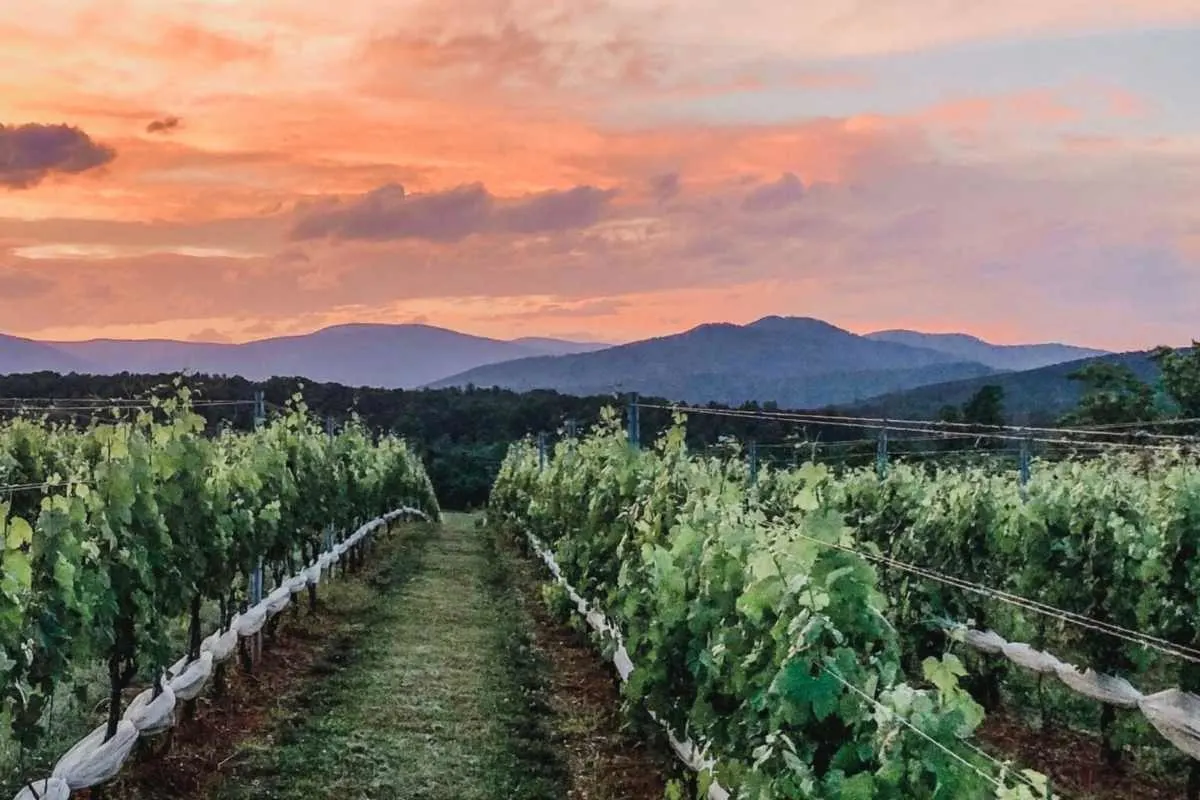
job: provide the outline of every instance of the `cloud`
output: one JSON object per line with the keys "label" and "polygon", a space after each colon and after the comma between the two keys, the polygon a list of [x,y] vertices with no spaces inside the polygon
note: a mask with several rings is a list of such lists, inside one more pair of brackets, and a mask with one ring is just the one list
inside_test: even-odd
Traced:
{"label": "cloud", "polygon": [[488,92],[522,92],[522,102],[539,99],[528,95],[528,91],[555,92],[562,90],[591,93],[602,87],[637,88],[655,84],[662,76],[666,60],[636,31],[638,15],[605,0],[587,0],[560,8],[516,0],[468,0],[449,14],[443,3],[423,3],[401,20],[396,33],[370,40],[363,61],[377,76],[372,85],[383,91],[454,88]]}
{"label": "cloud", "polygon": [[762,212],[775,211],[800,202],[804,198],[805,188],[801,180],[794,174],[789,172],[781,176],[777,181],[760,186],[751,191],[744,199],[742,203],[743,210],[751,212]]}
{"label": "cloud", "polygon": [[419,239],[444,243],[457,242],[473,234],[488,232],[526,234],[588,227],[596,222],[614,193],[589,186],[580,186],[564,191],[550,191],[500,203],[480,182],[443,191],[409,195],[400,184],[390,184],[371,191],[355,200],[318,202],[301,209],[299,218],[291,231],[291,239],[390,240]]}
{"label": "cloud", "polygon": [[326,208],[318,208],[303,215],[292,230],[291,237],[297,240],[324,238],[371,240],[424,239],[437,242],[455,242],[484,229],[492,213],[493,199],[482,184],[463,185],[446,191],[409,196],[402,185],[390,184],[373,190],[355,201],[334,203]]}
{"label": "cloud", "polygon": [[0,267],[0,296],[27,300],[42,297],[51,292],[55,285],[53,281],[36,275],[29,271]]}
{"label": "cloud", "polygon": [[146,127],[146,133],[168,133],[178,128],[181,124],[181,119],[176,116],[167,116],[167,117],[151,121]]}
{"label": "cloud", "polygon": [[605,191],[589,186],[579,186],[568,190],[543,192],[514,202],[497,210],[493,223],[495,229],[505,232],[523,234],[566,230],[589,227],[598,221],[606,205],[615,194],[613,190]]}
{"label": "cloud", "polygon": [[112,148],[96,143],[83,131],[73,126],[29,123],[17,126],[0,125],[0,185],[13,189],[26,189],[35,186],[52,173],[77,174],[100,167],[112,161],[117,155]]}
{"label": "cloud", "polygon": [[649,181],[650,194],[660,203],[665,203],[678,195],[681,189],[680,177],[677,171],[653,176]]}
{"label": "cloud", "polygon": [[265,60],[272,54],[272,48],[267,44],[247,41],[214,31],[204,26],[189,22],[180,22],[169,27],[150,43],[143,39],[142,44],[172,57],[186,57],[208,65],[222,65],[232,62]]}

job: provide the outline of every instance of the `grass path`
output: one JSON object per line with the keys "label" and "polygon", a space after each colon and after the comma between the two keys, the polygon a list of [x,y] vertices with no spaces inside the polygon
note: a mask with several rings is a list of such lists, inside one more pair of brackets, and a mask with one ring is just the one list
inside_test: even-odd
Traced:
{"label": "grass path", "polygon": [[443,526],[424,526],[401,542],[382,545],[367,580],[350,583],[330,601],[333,642],[308,689],[287,704],[275,731],[243,748],[238,766],[213,796],[226,799],[338,797],[441,800],[512,798],[535,800],[565,797],[566,777],[549,706],[541,689],[542,662],[530,643],[527,621],[503,572],[502,558],[470,517],[449,515]]}

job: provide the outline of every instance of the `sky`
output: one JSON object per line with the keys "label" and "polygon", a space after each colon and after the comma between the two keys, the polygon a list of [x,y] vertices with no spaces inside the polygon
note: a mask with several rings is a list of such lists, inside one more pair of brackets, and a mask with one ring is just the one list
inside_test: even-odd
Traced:
{"label": "sky", "polygon": [[1200,339],[1200,9],[1200,0],[806,0],[458,0],[42,0],[35,15],[20,3],[0,3],[0,332],[55,341],[105,337],[243,341],[349,322],[421,322],[501,338],[536,335],[615,342],[666,334],[709,321],[747,322],[771,314],[818,317],[858,332],[897,327],[973,333],[997,342],[1062,341],[1117,350]]}

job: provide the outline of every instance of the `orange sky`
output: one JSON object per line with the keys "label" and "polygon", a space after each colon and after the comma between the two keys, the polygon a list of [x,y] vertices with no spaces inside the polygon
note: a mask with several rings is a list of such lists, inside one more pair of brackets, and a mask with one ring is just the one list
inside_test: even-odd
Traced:
{"label": "orange sky", "polygon": [[46,0],[34,15],[12,3],[0,10],[0,331],[37,338],[156,337],[244,340],[350,321],[423,322],[494,336],[553,335],[616,341],[666,333],[710,320],[748,321],[767,314],[810,314],[858,331],[899,326],[974,332],[1000,341],[1056,339],[1112,348],[1184,342],[1200,331],[1200,110],[1191,78],[1200,64],[1200,0],[1144,0],[1103,5],[1061,0],[1002,5],[976,0],[667,1],[589,0],[552,4],[510,0],[426,1]]}

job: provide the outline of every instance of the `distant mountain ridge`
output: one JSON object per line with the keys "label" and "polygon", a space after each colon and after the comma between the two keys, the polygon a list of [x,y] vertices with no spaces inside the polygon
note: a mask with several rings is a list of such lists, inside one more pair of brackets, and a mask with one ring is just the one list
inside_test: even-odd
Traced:
{"label": "distant mountain ridge", "polygon": [[881,331],[863,336],[814,318],[769,316],[749,324],[710,323],[679,333],[616,346],[533,337],[508,341],[469,335],[428,325],[347,324],[307,333],[237,344],[189,342],[172,340],[45,342],[0,335],[0,374],[39,371],[115,374],[123,372],[154,374],[187,371],[260,380],[276,376],[378,388],[412,388],[474,385],[522,390],[545,388],[578,395],[635,391],[690,402],[775,402],[784,407],[805,408],[851,404],[880,396],[948,382],[988,378],[1031,364],[1102,352],[1060,344],[994,345],[967,334],[926,334],[910,331]]}
{"label": "distant mountain ridge", "polygon": [[743,403],[747,401],[772,402],[797,409],[846,402],[935,382],[993,374],[994,368],[935,350],[894,342],[873,340],[813,318],[770,316],[746,325],[712,322],[681,333],[571,356],[530,358],[480,367],[431,384],[432,388],[460,385],[498,386],[519,391],[542,388],[580,395],[632,390],[689,402]]}
{"label": "distant mountain ridge", "polygon": [[584,352],[604,345],[575,343],[556,339],[530,339],[514,342],[469,335],[428,325],[349,324],[325,328],[309,334],[271,338],[240,344],[204,343],[164,340],[96,340],[77,342],[40,342],[12,337],[0,337],[0,374],[39,371],[115,374],[123,372],[156,373],[187,371],[241,376],[255,381],[275,376],[300,376],[315,381],[384,388],[415,388],[454,373],[486,364],[550,353]]}
{"label": "distant mountain ridge", "polygon": [[1160,378],[1159,366],[1151,359],[1151,350],[1111,354],[1015,372],[999,373],[984,377],[931,384],[885,394],[856,403],[842,405],[843,410],[866,416],[888,416],[892,418],[933,419],[947,405],[960,407],[985,385],[996,385],[1004,389],[1004,411],[1007,418],[1015,424],[1051,424],[1078,405],[1084,391],[1084,385],[1067,377],[1092,362],[1105,362],[1127,367],[1142,381],[1153,384]]}
{"label": "distant mountain ridge", "polygon": [[68,373],[86,368],[86,363],[74,356],[46,343],[14,336],[0,334],[0,373],[12,373],[42,371],[50,371]]}
{"label": "distant mountain ridge", "polygon": [[866,334],[867,338],[882,341],[888,341],[936,350],[969,361],[980,363],[995,369],[1017,371],[1034,369],[1055,364],[1105,355],[1107,351],[1054,343],[1011,345],[997,345],[967,334],[957,333],[931,334],[908,330],[887,330]]}

